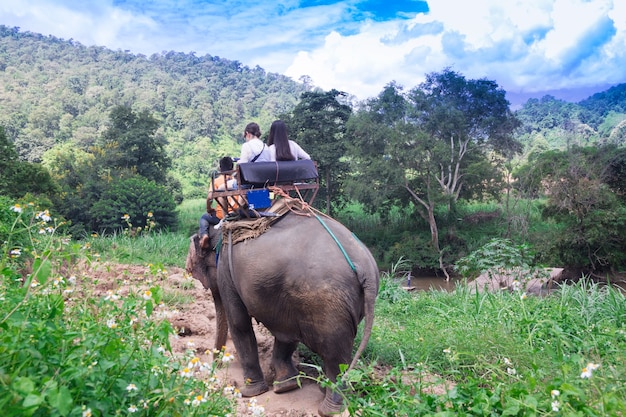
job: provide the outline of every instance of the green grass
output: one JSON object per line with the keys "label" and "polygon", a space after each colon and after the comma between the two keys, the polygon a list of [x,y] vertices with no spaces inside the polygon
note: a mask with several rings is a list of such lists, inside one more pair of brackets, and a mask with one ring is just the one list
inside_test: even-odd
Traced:
{"label": "green grass", "polygon": [[199,219],[204,212],[206,208],[204,199],[186,201],[178,207],[178,214],[179,224],[175,231],[167,231],[147,232],[137,236],[130,236],[124,233],[107,236],[89,236],[85,241],[90,247],[93,252],[98,254],[103,259],[113,262],[131,264],[153,264],[158,265],[184,267],[189,244],[189,237],[197,232]]}
{"label": "green grass", "polygon": [[[527,297],[518,292],[474,293],[464,286],[451,293],[436,291],[397,295],[389,278],[385,276],[376,310],[376,322],[366,356],[368,362],[392,366],[398,372],[412,375],[415,383],[412,389],[386,378],[378,380],[372,370],[361,373],[355,386],[356,394],[348,399],[355,411],[364,405],[366,395],[369,406],[362,415],[430,415],[434,412],[462,413],[462,415],[580,415],[619,416],[626,407],[626,301],[623,293],[614,288],[582,283],[564,287],[548,297]],[[425,388],[419,377],[424,370],[456,385],[456,389],[443,395],[417,394]],[[581,374],[588,363],[601,365],[589,378],[582,378]],[[398,399],[392,413],[387,410],[390,389]],[[554,400],[559,402],[559,414],[552,410]],[[552,398],[552,390],[558,390],[561,394]]]}

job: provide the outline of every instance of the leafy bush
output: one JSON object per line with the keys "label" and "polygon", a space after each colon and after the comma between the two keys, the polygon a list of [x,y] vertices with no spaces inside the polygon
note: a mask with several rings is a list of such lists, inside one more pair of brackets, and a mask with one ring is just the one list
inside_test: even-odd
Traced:
{"label": "leafy bush", "polygon": [[[183,357],[172,356],[168,338],[175,333],[168,321],[166,300],[160,287],[153,286],[145,290],[132,290],[124,297],[114,290],[101,297],[95,294],[92,280],[75,273],[78,269],[72,261],[77,258],[91,260],[85,246],[73,243],[65,236],[57,236],[55,227],[47,226],[43,235],[39,235],[39,227],[52,222],[46,211],[36,211],[29,207],[0,205],[0,217],[8,232],[0,260],[0,388],[0,406],[3,416],[66,416],[77,417],[119,415],[160,416],[232,415],[238,390],[224,385],[214,377],[219,360],[204,364],[190,351]],[[214,352],[225,363],[232,357],[223,352]],[[17,241],[26,242],[23,246],[16,246]],[[195,376],[207,377],[203,381]]]}
{"label": "leafy bush", "polygon": [[122,229],[130,224],[135,227],[143,229],[150,226],[154,219],[158,219],[158,224],[154,224],[155,228],[163,227],[168,228],[176,225],[176,206],[171,194],[162,186],[139,176],[114,180],[110,187],[102,193],[100,200],[94,203],[90,211],[93,219],[93,226],[95,230],[105,231],[109,232]]}

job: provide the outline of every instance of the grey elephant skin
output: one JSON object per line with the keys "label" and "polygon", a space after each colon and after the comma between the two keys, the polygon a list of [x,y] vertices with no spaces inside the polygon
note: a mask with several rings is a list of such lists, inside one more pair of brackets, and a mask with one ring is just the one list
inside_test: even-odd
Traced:
{"label": "grey elephant skin", "polygon": [[[324,374],[335,382],[340,370],[340,364],[349,364],[352,368],[364,349],[370,337],[374,318],[374,306],[379,286],[379,272],[375,261],[368,249],[344,226],[333,219],[319,215],[304,216],[291,213],[284,216],[259,237],[231,245],[227,233],[223,238],[217,268],[214,249],[204,250],[199,247],[198,235],[192,236],[186,264],[186,270],[212,292],[215,304],[217,321],[216,349],[223,347],[229,330],[242,365],[245,384],[241,390],[243,396],[257,396],[268,390],[259,362],[257,342],[252,325],[252,317],[265,326],[275,337],[272,363],[275,373],[274,391],[278,393],[296,389],[298,385],[294,377],[299,375],[291,356],[301,342],[322,358]],[[341,394],[326,387],[325,397],[317,410],[322,417],[342,412]],[[352,360],[352,353],[358,325],[364,318],[365,323],[361,342]],[[211,248],[217,244],[220,232],[210,227]]]}

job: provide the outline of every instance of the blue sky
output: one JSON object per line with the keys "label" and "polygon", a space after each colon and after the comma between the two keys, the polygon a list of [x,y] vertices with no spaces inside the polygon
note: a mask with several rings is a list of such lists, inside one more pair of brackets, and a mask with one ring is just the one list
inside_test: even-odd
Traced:
{"label": "blue sky", "polygon": [[260,66],[267,71],[285,74],[297,80],[301,75],[309,75],[315,85],[327,90],[334,88],[353,94],[359,99],[376,96],[388,82],[394,81],[409,89],[424,81],[425,74],[449,67],[469,78],[487,78],[495,81],[509,93],[512,102],[520,97],[541,96],[547,91],[566,99],[579,100],[595,92],[626,81],[626,0],[380,0],[285,0],[269,1],[245,0],[2,0],[0,7],[0,24],[66,39],[73,39],[87,46],[96,45],[148,55],[164,51],[193,52],[198,56],[207,54],[238,61],[250,67]]}

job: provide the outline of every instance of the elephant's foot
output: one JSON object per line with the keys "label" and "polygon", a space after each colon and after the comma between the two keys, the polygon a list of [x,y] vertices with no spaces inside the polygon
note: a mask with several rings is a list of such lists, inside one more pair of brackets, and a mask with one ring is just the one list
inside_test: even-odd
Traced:
{"label": "elephant's foot", "polygon": [[294,390],[300,387],[299,382],[297,377],[292,377],[282,381],[275,381],[274,384],[274,390],[273,388],[274,393],[282,393]]}
{"label": "elephant's foot", "polygon": [[322,417],[327,417],[334,416],[338,415],[342,413],[344,408],[343,403],[341,396],[336,393],[328,394],[324,398],[323,402],[319,405],[318,410],[318,414]]}
{"label": "elephant's foot", "polygon": [[268,385],[263,381],[257,381],[259,382],[247,383],[240,390],[242,397],[252,397],[260,395],[268,391],[269,389]]}

